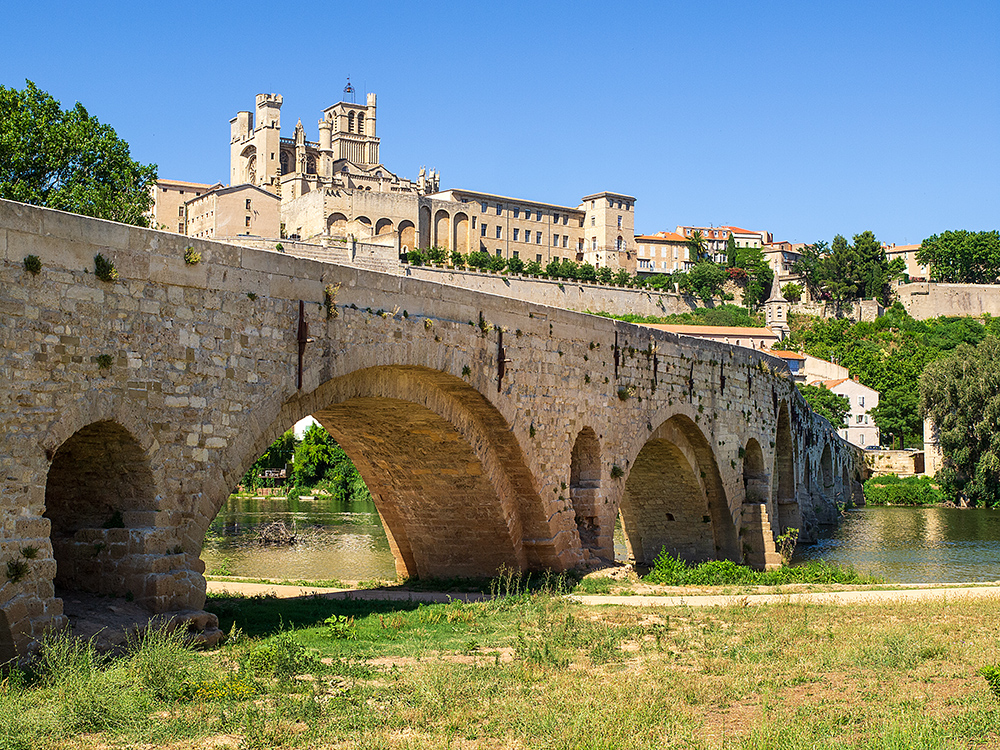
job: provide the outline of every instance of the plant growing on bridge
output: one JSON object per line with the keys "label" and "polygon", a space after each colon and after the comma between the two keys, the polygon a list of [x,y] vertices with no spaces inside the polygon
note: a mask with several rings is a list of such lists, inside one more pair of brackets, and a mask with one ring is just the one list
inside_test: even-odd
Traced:
{"label": "plant growing on bridge", "polygon": [[96,362],[100,369],[111,369],[113,362],[113,357],[108,354],[101,354],[96,357]]}
{"label": "plant growing on bridge", "polygon": [[27,561],[19,557],[6,561],[6,577],[12,583],[17,583],[25,578],[29,571],[29,566]]}
{"label": "plant growing on bridge", "polygon": [[189,246],[185,249],[184,256],[185,263],[189,265],[195,265],[202,261],[202,255],[194,250],[193,246]]}
{"label": "plant growing on bridge", "polygon": [[338,284],[329,284],[324,289],[324,306],[326,310],[326,315],[327,319],[338,317],[338,312],[335,305],[337,295],[342,285]]}
{"label": "plant growing on bridge", "polygon": [[119,277],[118,272],[113,262],[99,253],[94,257],[95,269],[95,275],[101,280],[110,283],[115,282]]}
{"label": "plant growing on bridge", "polygon": [[783,565],[788,565],[791,561],[799,536],[799,529],[792,527],[788,527],[775,539],[776,548],[781,557]]}
{"label": "plant growing on bridge", "polygon": [[24,258],[24,266],[26,270],[33,275],[37,275],[40,273],[42,265],[38,256],[34,255],[29,255]]}
{"label": "plant growing on bridge", "polygon": [[610,476],[616,479],[624,476],[624,471],[619,465],[615,464],[611,467]]}

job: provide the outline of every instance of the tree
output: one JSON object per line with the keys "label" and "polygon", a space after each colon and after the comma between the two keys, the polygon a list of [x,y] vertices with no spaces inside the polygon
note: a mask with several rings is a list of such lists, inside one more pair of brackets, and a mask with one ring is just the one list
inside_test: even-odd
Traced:
{"label": "tree", "polygon": [[716,295],[720,293],[727,277],[727,273],[724,268],[710,261],[701,261],[694,266],[684,277],[681,283],[681,289],[697,296],[704,301],[709,301]]}
{"label": "tree", "polygon": [[516,256],[509,259],[507,263],[507,272],[514,274],[521,274],[525,268],[525,264],[523,260]]}
{"label": "tree", "polygon": [[707,242],[703,234],[700,230],[694,230],[687,242],[688,245],[692,252],[692,255],[696,262],[702,260],[703,256],[707,255]]}
{"label": "tree", "polygon": [[737,266],[738,248],[735,239],[732,233],[730,233],[727,239],[726,248],[727,262],[727,266],[731,268]]}
{"label": "tree", "polygon": [[868,412],[879,429],[883,444],[905,446],[907,439],[922,434],[922,421],[919,415],[919,404],[918,391],[912,387],[897,385],[879,395],[879,405]]}
{"label": "tree", "polygon": [[847,417],[850,412],[850,402],[848,398],[834,393],[821,384],[819,386],[799,385],[798,387],[804,398],[813,410],[818,414],[828,419],[835,428],[842,428],[846,426]]}
{"label": "tree", "polygon": [[1000,276],[1000,234],[997,230],[980,232],[958,231],[945,231],[924,239],[916,255],[918,262],[930,265],[931,277],[941,282],[956,283],[995,284]]}
{"label": "tree", "polygon": [[282,434],[254,463],[245,473],[241,483],[247,489],[254,490],[262,486],[269,486],[270,482],[260,479],[260,473],[266,469],[282,469],[292,462],[297,442],[293,431],[289,430]]}
{"label": "tree", "polygon": [[312,488],[318,485],[331,492],[339,500],[371,500],[370,494],[355,466],[348,456],[321,425],[313,424],[305,432],[294,453],[294,478],[296,488]]}
{"label": "tree", "polygon": [[750,309],[756,308],[768,298],[773,281],[773,271],[765,259],[760,248],[750,247],[738,247],[734,260],[734,268],[741,268],[746,271],[747,277],[743,303]]}
{"label": "tree", "polygon": [[813,299],[822,299],[824,292],[822,284],[823,279],[821,271],[823,258],[829,253],[829,244],[824,241],[818,241],[810,245],[807,245],[803,248],[799,258],[794,264],[792,269],[795,274],[801,275]]}
{"label": "tree", "polygon": [[18,201],[139,226],[148,226],[148,214],[152,205],[151,189],[157,178],[156,165],[143,165],[130,159],[128,144],[121,140],[112,128],[91,117],[81,103],[65,111],[53,97],[28,80],[23,91],[0,86],[0,198]]}
{"label": "tree", "polygon": [[950,355],[929,363],[920,379],[920,407],[923,414],[931,418],[937,427],[945,464],[937,476],[943,490],[953,501],[965,496],[973,505],[1000,506],[1000,371],[1000,339],[990,334],[977,346],[961,343]]}
{"label": "tree", "polygon": [[796,303],[801,299],[803,292],[803,287],[799,284],[794,282],[790,282],[781,287],[782,295],[791,303]]}

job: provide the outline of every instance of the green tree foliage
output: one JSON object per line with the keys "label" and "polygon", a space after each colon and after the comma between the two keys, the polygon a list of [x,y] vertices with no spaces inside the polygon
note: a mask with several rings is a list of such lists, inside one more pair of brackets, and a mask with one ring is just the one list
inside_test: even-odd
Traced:
{"label": "green tree foliage", "polygon": [[1000,276],[1000,234],[997,230],[978,232],[959,230],[934,235],[923,240],[916,256],[918,261],[929,265],[931,277],[941,282],[958,283],[995,284]]}
{"label": "green tree foliage", "polygon": [[689,249],[690,247],[692,257],[697,261],[703,260],[708,254],[708,243],[703,234],[700,230],[694,230],[687,242]]}
{"label": "green tree foliage", "polygon": [[726,270],[716,263],[709,261],[702,261],[695,264],[693,268],[682,277],[680,283],[681,290],[696,296],[707,302],[720,293],[727,278]]}
{"label": "green tree foliage", "polygon": [[744,293],[744,304],[751,309],[755,309],[766,300],[769,295],[773,281],[773,271],[765,259],[760,248],[750,247],[740,247],[736,249],[733,267],[745,270],[747,277]]}
{"label": "green tree foliage", "polygon": [[1000,338],[990,335],[976,346],[965,343],[958,345],[952,353],[929,364],[920,380],[920,406],[924,413],[933,419],[939,430],[940,444],[946,463],[937,477],[945,494],[952,500],[965,496],[973,505],[1000,506],[1000,386]]}
{"label": "green tree foliage", "polygon": [[849,398],[834,393],[821,384],[817,386],[799,384],[798,387],[804,398],[813,410],[820,415],[828,419],[835,428],[841,428],[846,426],[847,416],[851,410]]}
{"label": "green tree foliage", "polygon": [[343,500],[372,500],[364,482],[350,458],[321,425],[313,424],[304,433],[302,439],[295,448],[294,461],[294,482],[296,488],[314,488],[318,486],[333,494],[335,498]]}
{"label": "green tree foliage", "polygon": [[944,500],[944,496],[929,477],[923,476],[914,476],[902,478],[892,475],[871,477],[864,483],[863,487],[866,504],[875,506],[898,505],[913,506],[941,504]]}
{"label": "green tree foliage", "polygon": [[760,316],[754,316],[745,308],[730,304],[723,304],[712,308],[695,308],[689,312],[662,316],[645,316],[636,314],[614,315],[604,312],[591,313],[604,317],[632,323],[644,323],[678,325],[702,325],[740,327],[764,327]]}
{"label": "green tree foliage", "polygon": [[245,488],[253,490],[263,486],[273,486],[273,480],[261,479],[259,475],[264,469],[282,469],[292,462],[297,442],[292,429],[284,433],[261,455],[244,475],[241,483]]}
{"label": "green tree foliage", "polygon": [[507,262],[507,272],[514,274],[520,274],[524,272],[525,264],[523,260],[518,257],[512,257]]}
{"label": "green tree foliage", "polygon": [[802,285],[794,282],[790,282],[781,287],[782,295],[791,303],[797,303],[801,298],[804,292]]}
{"label": "green tree foliage", "polygon": [[984,322],[969,318],[941,318],[918,321],[909,316],[900,304],[896,303],[881,317],[874,321],[853,323],[845,319],[823,319],[792,316],[792,335],[783,344],[788,347],[847,367],[851,376],[880,393],[880,405],[871,413],[884,437],[911,445],[922,441],[922,425],[917,398],[919,378],[927,364],[956,348],[961,343],[976,345],[990,332],[1000,335],[1000,319],[988,319]]}
{"label": "green tree foliage", "polygon": [[113,128],[92,117],[80,103],[65,111],[52,96],[27,81],[24,91],[0,87],[0,197],[13,200],[140,226],[148,226],[148,213],[152,204],[151,188],[157,179],[157,166],[139,164],[131,159],[128,145],[118,137]]}
{"label": "green tree foliage", "polygon": [[533,260],[533,261],[528,262],[524,268],[524,273],[531,276],[539,276],[545,271],[539,262]]}
{"label": "green tree foliage", "polygon": [[853,242],[849,244],[844,236],[837,234],[828,250],[825,242],[818,242],[805,248],[800,259],[793,268],[796,273],[802,274],[813,297],[817,299],[831,299],[839,305],[858,299],[875,299],[884,305],[889,303],[892,280],[902,274],[905,265],[901,257],[890,263],[880,243],[870,230],[853,236]]}
{"label": "green tree foliage", "polygon": [[490,262],[491,256],[484,251],[480,250],[469,253],[466,259],[466,263],[469,268],[483,270],[487,268]]}

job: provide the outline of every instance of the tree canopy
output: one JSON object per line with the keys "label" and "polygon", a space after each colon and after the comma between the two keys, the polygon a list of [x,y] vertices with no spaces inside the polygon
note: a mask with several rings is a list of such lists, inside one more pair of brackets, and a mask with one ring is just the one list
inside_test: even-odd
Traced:
{"label": "tree canopy", "polygon": [[0,86],[0,197],[7,199],[140,226],[148,226],[148,213],[152,203],[151,189],[157,178],[156,165],[143,165],[131,159],[128,144],[119,138],[113,128],[92,117],[80,103],[65,111],[53,97],[28,80],[23,91]]}
{"label": "tree canopy", "polygon": [[900,258],[889,262],[880,242],[870,230],[853,236],[851,244],[839,233],[830,245],[825,242],[818,242],[804,248],[800,258],[793,268],[794,272],[802,275],[812,296],[817,299],[829,299],[839,304],[859,299],[875,299],[884,305],[889,303],[891,282],[903,272],[906,263]]}
{"label": "tree canopy", "polygon": [[918,262],[929,265],[930,275],[934,280],[951,283],[995,284],[1000,276],[1000,234],[997,230],[977,232],[959,230],[943,232],[924,239],[916,255]]}
{"label": "tree canopy", "polygon": [[947,317],[918,321],[909,316],[900,304],[896,303],[881,317],[874,321],[853,323],[845,319],[823,319],[794,315],[791,319],[792,334],[782,345],[847,367],[851,376],[858,376],[860,382],[880,392],[880,404],[871,414],[884,438],[916,445],[922,440],[922,423],[917,396],[921,374],[928,363],[950,352],[964,342],[975,346],[989,334],[1000,335],[1000,320]]}
{"label": "tree canopy", "polygon": [[929,364],[920,380],[920,404],[922,411],[936,423],[945,463],[937,477],[944,492],[954,501],[964,495],[973,505],[1000,506],[1000,379],[1000,338],[990,335],[976,346],[966,343],[960,344],[952,353]]}
{"label": "tree canopy", "polygon": [[821,384],[817,386],[800,384],[798,387],[804,398],[813,410],[818,414],[828,419],[835,428],[842,428],[846,426],[846,420],[851,408],[849,398],[834,393]]}

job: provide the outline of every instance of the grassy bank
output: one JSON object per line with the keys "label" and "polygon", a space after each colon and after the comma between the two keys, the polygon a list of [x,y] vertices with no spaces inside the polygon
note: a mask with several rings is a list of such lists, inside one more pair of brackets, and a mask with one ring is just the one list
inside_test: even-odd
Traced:
{"label": "grassy bank", "polygon": [[997,747],[1000,742],[1000,703],[977,670],[1000,660],[999,601],[988,601],[842,607],[808,606],[646,609],[586,607],[544,592],[476,604],[417,605],[387,602],[213,598],[209,605],[235,635],[225,646],[207,654],[191,653],[169,638],[151,638],[128,657],[104,663],[86,649],[56,640],[31,674],[11,673],[0,683],[0,747],[9,748],[156,746],[160,747],[543,748],[906,748]]}

